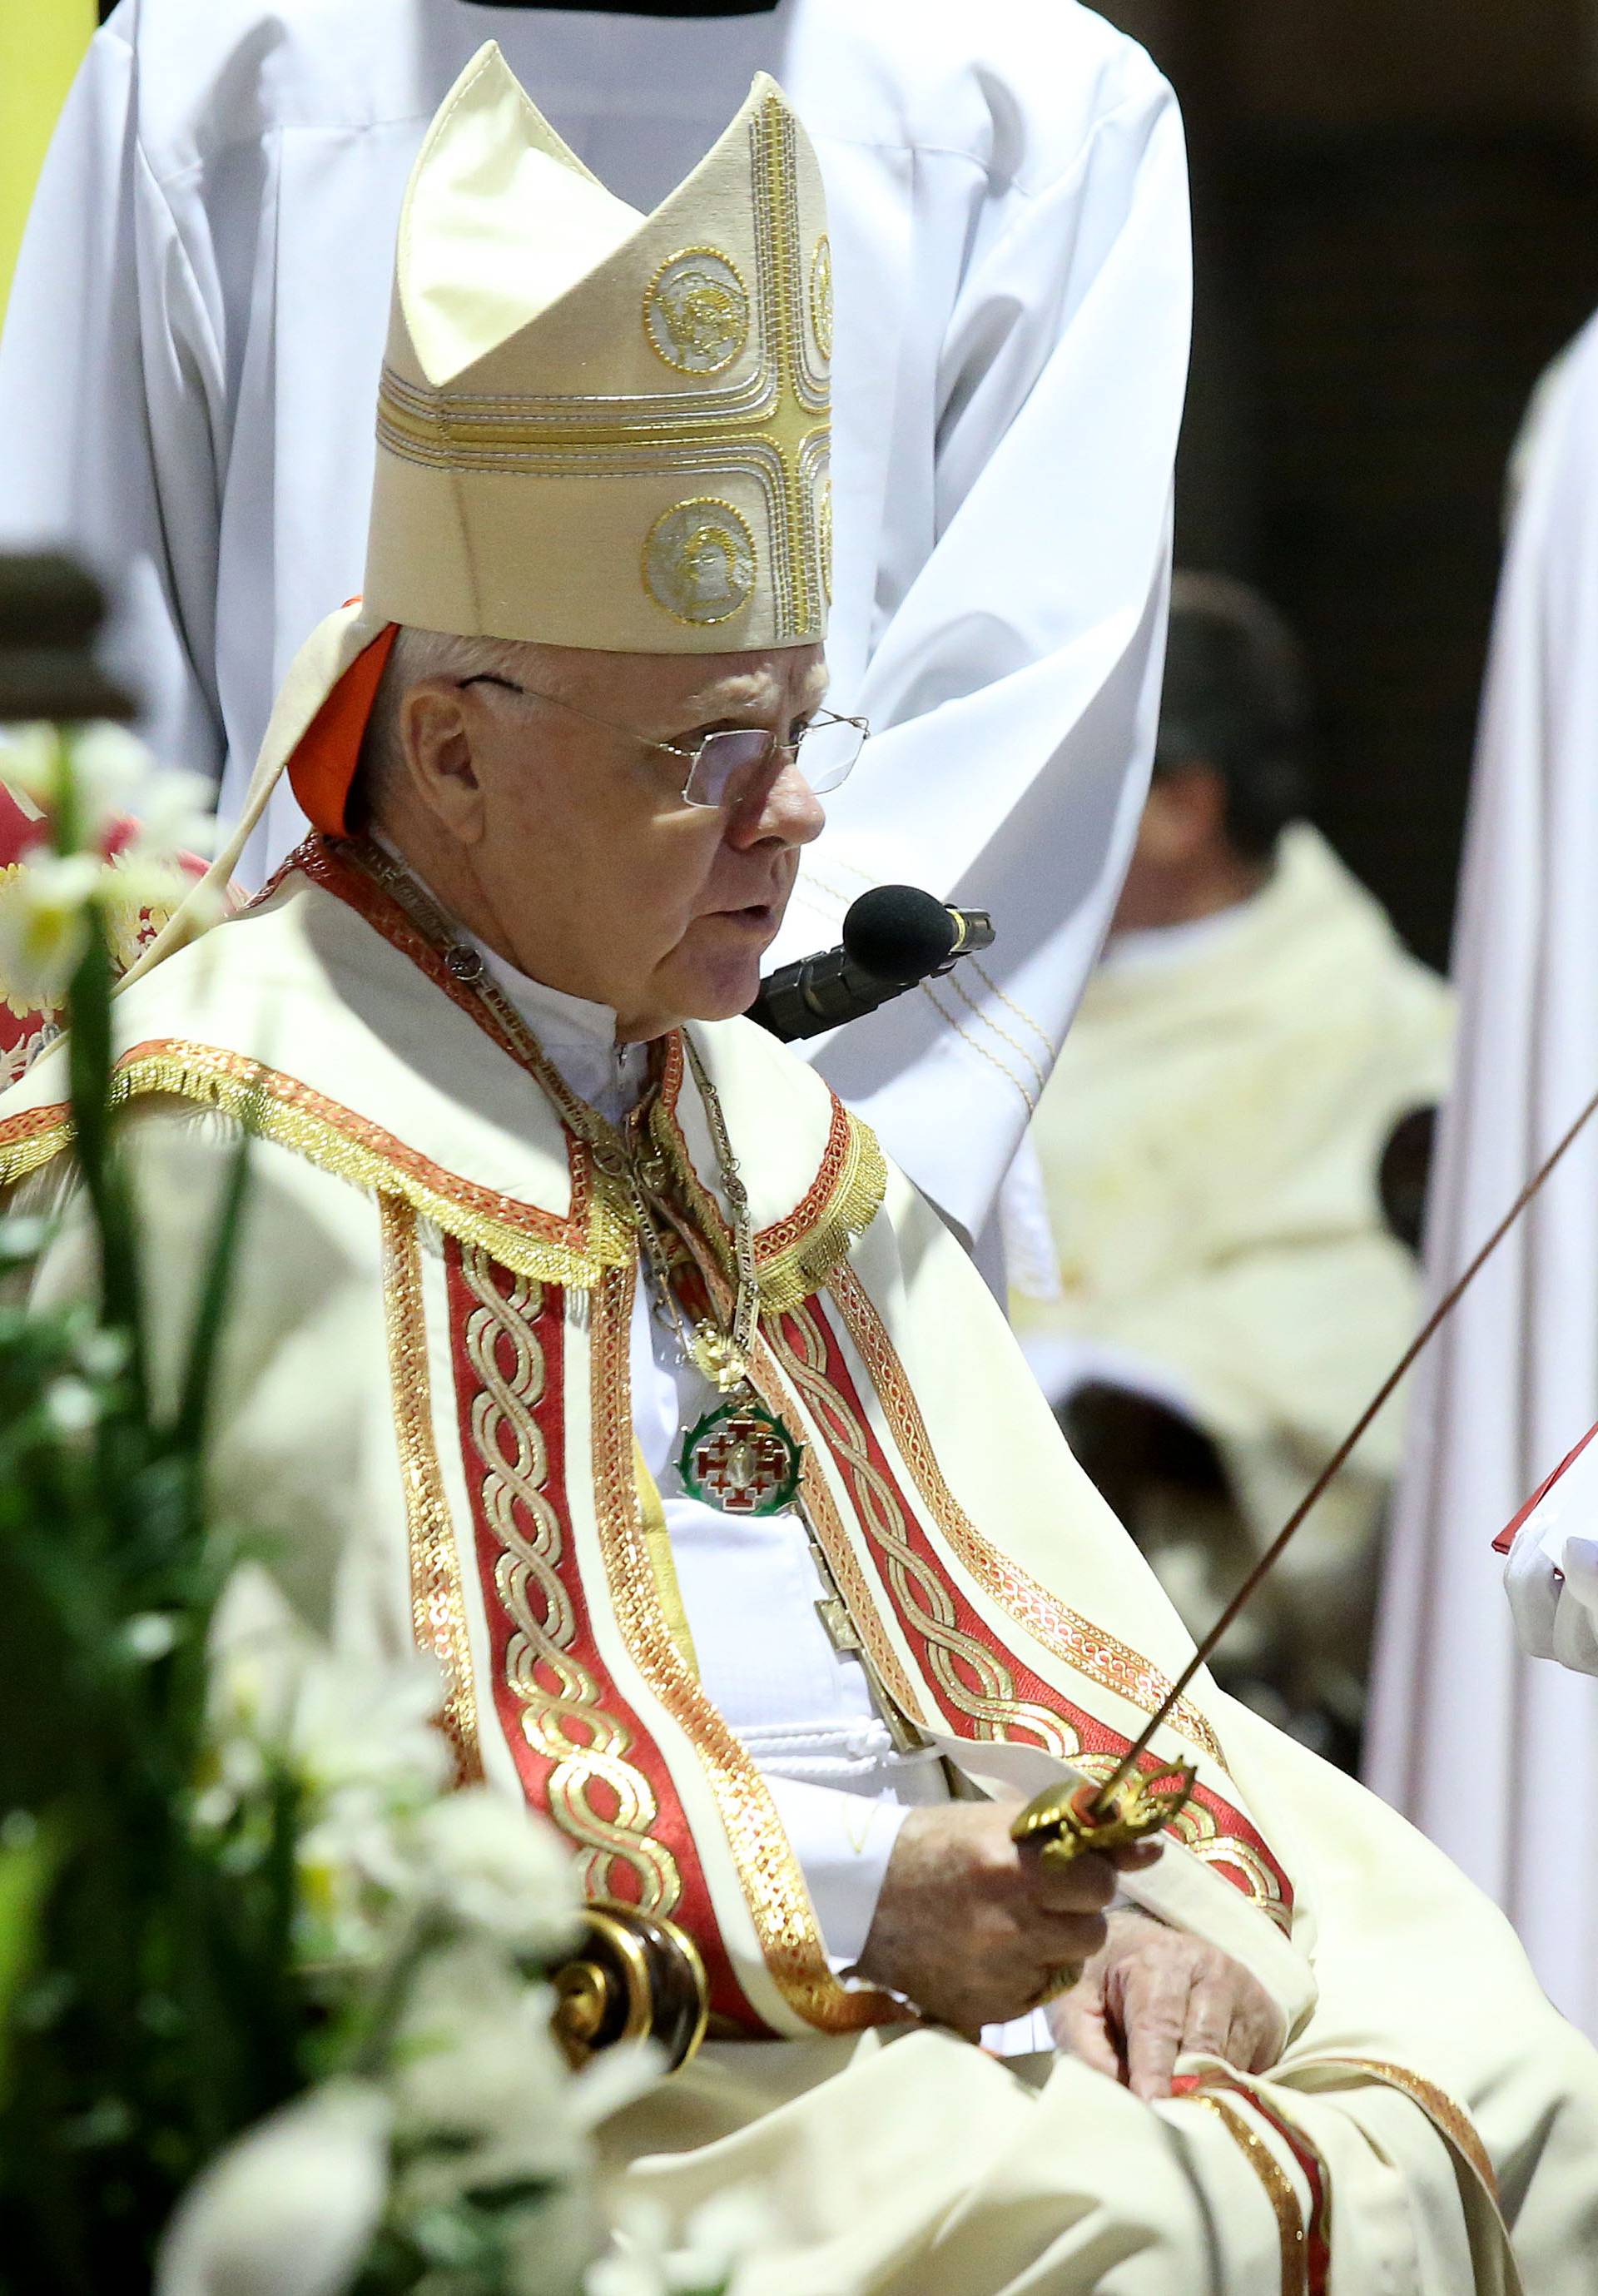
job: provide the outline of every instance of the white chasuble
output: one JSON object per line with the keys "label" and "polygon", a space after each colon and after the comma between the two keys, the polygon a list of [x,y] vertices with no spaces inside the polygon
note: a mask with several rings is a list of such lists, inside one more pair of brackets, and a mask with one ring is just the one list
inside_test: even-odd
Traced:
{"label": "white chasuble", "polygon": [[[489,36],[557,130],[617,195],[648,211],[698,163],[764,70],[780,80],[816,147],[829,204],[834,411],[832,707],[871,719],[876,736],[805,862],[775,964],[835,942],[843,910],[871,882],[906,881],[991,907],[1002,929],[993,953],[864,1022],[821,1053],[832,1080],[944,1208],[974,1233],[984,1222],[1105,930],[1142,808],[1159,699],[1172,467],[1184,389],[1190,296],[1185,160],[1174,98],[1141,49],[1071,0],[1012,0],[987,12],[912,0],[788,0],[759,15],[696,20],[464,5],[461,0],[127,0],[94,43],[46,165],[0,340],[0,534],[58,540],[89,556],[124,595],[121,661],[143,697],[160,753],[217,778],[223,818],[234,821],[275,696],[308,633],[361,586],[373,464],[373,424],[401,195],[430,119],[479,43]],[[252,889],[305,832],[285,783],[245,858]]]}
{"label": "white chasuble", "polygon": [[[716,2036],[693,2064],[607,2134],[615,2173],[678,2215],[747,2173],[790,2179],[796,2210],[753,2285],[795,2296],[1200,2290],[1433,2296],[1518,2289],[1512,2232],[1534,2289],[1577,2295],[1598,2236],[1598,2058],[1543,2003],[1502,1920],[1388,1811],[1200,1682],[1158,1750],[1198,1759],[1199,1794],[1131,1895],[1245,1964],[1275,2003],[1282,2058],[1265,2078],[1189,2058],[1175,2098],[1151,2108],[1069,2059],[1011,2069],[836,1973],[770,1777],[707,1690],[639,1455],[631,1390],[636,1246],[622,1207],[479,1004],[338,849],[311,841],[266,899],[135,983],[116,1007],[128,1149],[146,1217],[160,1380],[175,1376],[209,1220],[241,1124],[257,1136],[218,1420],[217,1505],[262,1538],[283,1589],[307,1620],[347,1647],[437,1652],[458,1767],[543,1810],[569,1841],[588,1890],[667,1914],[695,1936],[710,1972]],[[1157,1705],[1188,1646],[1159,1589],[1067,1452],[994,1302],[947,1230],[811,1072],[743,1021],[692,1028],[750,1193],[764,1307],[757,1384],[804,1447],[803,1509],[885,1702],[909,1718],[973,1789],[1023,1793],[1068,1764],[1102,1775]],[[0,1105],[0,1174],[12,1201],[63,1213],[36,1282],[42,1300],[86,1281],[86,1222],[70,1186],[61,1054],[49,1050]],[[707,1289],[728,1283],[728,1230],[704,1112],[675,1034],[657,1046],[648,1121]]]}

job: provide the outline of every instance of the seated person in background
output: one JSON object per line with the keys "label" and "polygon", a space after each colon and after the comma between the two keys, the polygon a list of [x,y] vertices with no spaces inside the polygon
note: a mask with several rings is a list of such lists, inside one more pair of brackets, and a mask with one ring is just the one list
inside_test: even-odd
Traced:
{"label": "seated person in background", "polygon": [[[1004,1224],[1014,1322],[1084,1463],[1139,1538],[1191,1628],[1205,1629],[1363,1406],[1411,1332],[1418,1310],[1414,1208],[1398,1203],[1405,1160],[1448,1083],[1454,1010],[1446,986],[1405,952],[1381,909],[1305,819],[1308,709],[1296,643],[1262,598],[1218,577],[1177,576],[1154,782],[1110,941],[1006,1191]],[[1322,1501],[1223,1656],[1223,1676],[1345,1759],[1355,1752],[1370,1628],[1373,1548],[1399,1453],[1401,1410],[1389,1409]]]}

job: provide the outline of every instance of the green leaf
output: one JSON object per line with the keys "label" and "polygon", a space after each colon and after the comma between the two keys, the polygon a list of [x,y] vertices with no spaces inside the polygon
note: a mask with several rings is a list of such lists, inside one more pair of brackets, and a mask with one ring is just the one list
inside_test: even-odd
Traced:
{"label": "green leaf", "polygon": [[197,1453],[204,1441],[215,1382],[221,1332],[237,1251],[244,1205],[251,1141],[248,1110],[245,1123],[231,1160],[227,1183],[213,1234],[190,1346],[175,1435],[182,1448]]}
{"label": "green leaf", "polygon": [[41,1920],[45,1898],[56,1864],[56,1853],[49,1832],[27,1813],[18,1811],[0,1822],[0,2097],[4,2095],[10,2056],[9,2044],[13,2009],[21,1988],[36,1965],[40,1943]]}

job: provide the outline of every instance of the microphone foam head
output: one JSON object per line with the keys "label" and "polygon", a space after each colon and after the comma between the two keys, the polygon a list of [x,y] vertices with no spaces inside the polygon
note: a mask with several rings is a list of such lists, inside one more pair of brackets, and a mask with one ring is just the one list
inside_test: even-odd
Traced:
{"label": "microphone foam head", "polygon": [[842,926],[842,943],[849,960],[877,980],[897,986],[913,985],[934,971],[950,955],[959,930],[947,907],[930,894],[906,884],[879,887],[861,896],[848,909]]}

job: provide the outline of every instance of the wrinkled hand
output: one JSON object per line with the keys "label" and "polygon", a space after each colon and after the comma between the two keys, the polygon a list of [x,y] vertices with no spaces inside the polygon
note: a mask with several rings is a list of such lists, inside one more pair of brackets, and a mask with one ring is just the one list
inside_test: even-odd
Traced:
{"label": "wrinkled hand", "polygon": [[1518,1640],[1528,1655],[1553,1659],[1571,1670],[1598,1676],[1598,1542],[1573,1535],[1564,1541],[1562,1572],[1541,1549],[1542,1525],[1535,1514],[1515,1537],[1505,1568],[1505,1583]]}
{"label": "wrinkled hand", "polygon": [[923,2014],[975,2038],[983,2026],[1018,2018],[1037,2004],[1054,1971],[1099,1954],[1109,1935],[1103,1912],[1114,1896],[1117,1871],[1144,1871],[1161,1855],[1157,1843],[1145,1844],[1109,1856],[1094,1853],[1050,1872],[1034,1849],[1022,1849],[1009,1838],[1014,1806],[956,1803],[914,1808],[901,1825],[859,1965],[862,1977],[906,1996]]}
{"label": "wrinkled hand", "polygon": [[1188,2051],[1217,2056],[1242,2071],[1262,2072],[1275,2060],[1279,2021],[1269,1996],[1248,1971],[1218,1948],[1133,1909],[1120,1909],[1109,1916],[1107,1942],[1089,1964],[1079,1984],[1048,2010],[1050,2024],[1060,2046],[1149,2100],[1169,2096],[1176,2060]]}

